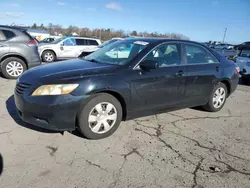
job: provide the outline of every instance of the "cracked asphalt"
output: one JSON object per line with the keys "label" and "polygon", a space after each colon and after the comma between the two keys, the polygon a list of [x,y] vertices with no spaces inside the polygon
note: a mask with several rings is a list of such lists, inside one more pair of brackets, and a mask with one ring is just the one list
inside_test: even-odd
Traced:
{"label": "cracked asphalt", "polygon": [[217,113],[210,113],[197,109],[187,109],[150,116],[134,120],[123,122],[115,134],[105,139],[94,141],[83,139],[79,134],[66,132],[62,133],[46,131],[22,122],[16,114],[13,97],[15,81],[0,79],[0,152],[3,158],[4,169],[0,177],[0,188],[81,188],[85,187],[98,188],[140,188],[144,187],[155,188],[189,187],[194,188],[229,187],[235,187],[239,188],[250,187],[250,86],[239,85],[237,90],[228,100],[223,110]]}

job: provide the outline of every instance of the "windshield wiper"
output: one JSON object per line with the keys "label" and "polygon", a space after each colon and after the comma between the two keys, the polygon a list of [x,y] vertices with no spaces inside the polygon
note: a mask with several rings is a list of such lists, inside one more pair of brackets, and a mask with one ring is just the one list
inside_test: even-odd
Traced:
{"label": "windshield wiper", "polygon": [[90,62],[99,63],[101,62],[96,61],[98,60],[92,59],[84,59]]}

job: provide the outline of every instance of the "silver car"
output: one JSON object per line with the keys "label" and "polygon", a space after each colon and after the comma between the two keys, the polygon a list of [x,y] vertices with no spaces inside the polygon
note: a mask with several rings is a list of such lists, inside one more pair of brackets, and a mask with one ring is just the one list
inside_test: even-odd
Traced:
{"label": "silver car", "polygon": [[6,26],[0,26],[0,71],[3,75],[5,77],[9,79],[15,79],[19,77],[22,73],[28,69],[41,64],[41,61],[38,52],[38,42],[29,35],[26,31],[26,29],[22,28]]}
{"label": "silver car", "polygon": [[88,52],[95,51],[101,43],[102,42],[98,39],[89,38],[77,37],[65,37],[58,39],[51,43],[47,44],[39,44],[39,53],[41,57],[44,62],[52,62],[58,59],[65,59],[76,58],[83,52]]}
{"label": "silver car", "polygon": [[247,82],[249,82],[250,80],[250,48],[245,48],[247,49],[242,49],[239,53],[235,60],[236,64],[239,66],[241,75],[243,80]]}

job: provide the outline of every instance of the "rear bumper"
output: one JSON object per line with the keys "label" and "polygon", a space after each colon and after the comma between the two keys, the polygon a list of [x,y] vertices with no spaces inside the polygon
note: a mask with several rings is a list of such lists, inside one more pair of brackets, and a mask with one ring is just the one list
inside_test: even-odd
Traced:
{"label": "rear bumper", "polygon": [[23,121],[28,123],[45,129],[59,131],[70,131],[75,129],[75,126],[77,114],[80,108],[80,105],[83,97],[77,96],[68,95],[62,96],[47,96],[39,97],[41,96],[34,97],[25,95],[21,95],[15,92],[14,97],[17,110],[19,115]]}

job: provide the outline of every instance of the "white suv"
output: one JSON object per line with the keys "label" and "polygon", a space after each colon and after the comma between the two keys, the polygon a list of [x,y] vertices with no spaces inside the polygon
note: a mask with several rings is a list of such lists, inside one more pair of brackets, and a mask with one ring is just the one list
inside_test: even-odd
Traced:
{"label": "white suv", "polygon": [[76,58],[83,52],[88,52],[95,51],[101,43],[102,42],[98,39],[89,38],[77,37],[65,37],[58,39],[51,43],[47,44],[40,44],[39,47],[39,52],[40,56],[44,62],[52,62],[57,59],[65,59]]}

